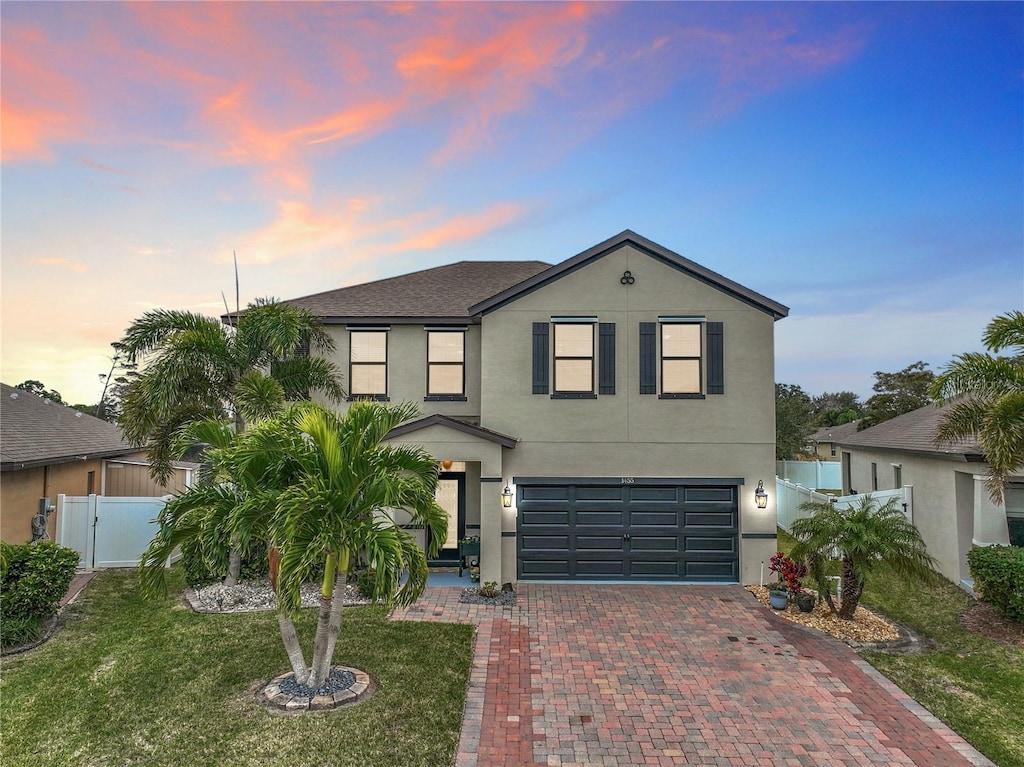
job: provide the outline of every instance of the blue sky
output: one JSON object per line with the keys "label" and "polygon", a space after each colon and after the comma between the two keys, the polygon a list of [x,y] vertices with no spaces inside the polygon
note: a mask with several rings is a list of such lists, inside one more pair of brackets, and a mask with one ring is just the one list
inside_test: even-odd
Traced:
{"label": "blue sky", "polygon": [[982,328],[994,315],[1024,307],[1024,3],[995,3],[307,4],[3,3],[2,13],[2,378],[8,384],[35,377],[73,401],[96,402],[111,347],[134,317],[155,306],[219,314],[233,289],[232,251],[239,256],[243,302],[261,296],[293,297],[463,259],[540,259],[556,264],[627,227],[792,308],[776,326],[776,379],[816,393],[849,389],[868,397],[876,370],[894,371],[920,359],[938,369],[957,353],[980,348]]}

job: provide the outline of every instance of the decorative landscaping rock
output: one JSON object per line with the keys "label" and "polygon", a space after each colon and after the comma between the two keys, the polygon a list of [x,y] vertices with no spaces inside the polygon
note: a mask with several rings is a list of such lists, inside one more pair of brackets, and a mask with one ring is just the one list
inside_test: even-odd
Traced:
{"label": "decorative landscaping rock", "polygon": [[[203,613],[231,613],[274,610],[277,606],[276,597],[268,579],[245,581],[230,587],[220,583],[197,589],[187,589],[183,596],[193,611]],[[319,584],[304,584],[301,591],[303,607],[319,607],[321,588]],[[345,606],[370,604],[354,584],[347,584],[344,599]]]}
{"label": "decorative landscaping rock", "polygon": [[517,602],[515,592],[510,590],[504,590],[498,593],[496,597],[488,597],[481,595],[478,588],[465,588],[460,595],[459,602],[464,603],[482,605],[507,606],[514,606]]}
{"label": "decorative landscaping rock", "polygon": [[296,683],[292,672],[288,672],[275,678],[257,692],[257,701],[270,708],[290,713],[331,710],[340,706],[356,703],[369,696],[373,691],[370,678],[367,673],[355,668],[334,665],[324,685],[314,690]]}

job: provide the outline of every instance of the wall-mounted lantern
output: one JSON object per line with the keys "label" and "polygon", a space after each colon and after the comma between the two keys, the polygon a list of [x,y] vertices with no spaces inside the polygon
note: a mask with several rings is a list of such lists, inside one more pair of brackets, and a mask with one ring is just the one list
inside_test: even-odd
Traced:
{"label": "wall-mounted lantern", "polygon": [[764,488],[763,481],[759,479],[755,494],[755,500],[757,508],[762,509],[767,508],[768,499],[768,495]]}
{"label": "wall-mounted lantern", "polygon": [[513,494],[508,485],[507,484],[501,494],[502,502],[502,506],[505,508],[511,508],[512,506]]}

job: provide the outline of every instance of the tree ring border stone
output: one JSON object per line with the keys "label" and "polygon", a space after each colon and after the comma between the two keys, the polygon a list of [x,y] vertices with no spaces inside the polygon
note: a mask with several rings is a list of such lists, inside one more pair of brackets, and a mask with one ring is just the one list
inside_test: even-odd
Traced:
{"label": "tree ring border stone", "polygon": [[293,695],[281,690],[281,683],[294,677],[292,670],[278,675],[265,684],[258,686],[255,695],[257,703],[273,711],[289,715],[332,710],[360,703],[376,692],[377,686],[368,673],[353,667],[336,665],[331,667],[331,672],[339,671],[348,672],[355,678],[348,688],[325,695]]}

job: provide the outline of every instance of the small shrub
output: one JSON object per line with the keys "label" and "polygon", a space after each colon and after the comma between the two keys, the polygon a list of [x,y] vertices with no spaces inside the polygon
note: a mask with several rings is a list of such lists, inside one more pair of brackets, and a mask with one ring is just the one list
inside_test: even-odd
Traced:
{"label": "small shrub", "polygon": [[378,593],[378,586],[375,569],[369,568],[365,568],[357,572],[355,576],[356,584],[360,592],[365,598],[376,601],[379,597]]}
{"label": "small shrub", "polygon": [[79,562],[77,551],[46,541],[37,543],[6,547],[6,560],[0,580],[0,645],[10,646],[30,641],[36,637],[44,621],[55,613],[73,578]]}
{"label": "small shrub", "polygon": [[1002,614],[1024,624],[1024,547],[1003,546],[975,547],[968,554],[968,561],[975,588],[983,600],[990,603]]}
{"label": "small shrub", "polygon": [[[193,588],[199,588],[220,582],[226,577],[228,569],[229,549],[228,537],[226,532],[215,548],[203,550],[192,540],[181,545],[183,571],[187,585]],[[259,579],[268,575],[269,557],[266,544],[261,541],[252,541],[243,553],[239,580]]]}
{"label": "small shrub", "polygon": [[479,589],[479,594],[484,597],[489,598],[496,598],[500,593],[497,582],[491,581],[484,583]]}

